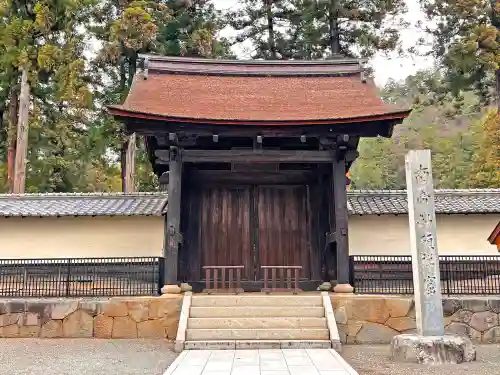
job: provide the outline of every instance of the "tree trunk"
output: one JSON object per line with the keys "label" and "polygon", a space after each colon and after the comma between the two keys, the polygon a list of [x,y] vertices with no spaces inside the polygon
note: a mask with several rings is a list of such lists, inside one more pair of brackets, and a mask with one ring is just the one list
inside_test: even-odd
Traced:
{"label": "tree trunk", "polygon": [[10,90],[10,98],[8,110],[8,122],[7,141],[8,145],[7,158],[7,170],[8,192],[13,193],[14,183],[15,157],[16,151],[16,138],[17,130],[16,130],[18,119],[19,97],[17,89],[17,82],[14,82]]}
{"label": "tree trunk", "polygon": [[14,179],[14,183],[13,194],[23,194],[25,191],[25,187],[26,161],[28,141],[29,123],[30,86],[28,80],[28,76],[27,69],[23,67],[22,72],[19,108],[19,113],[17,131],[17,144],[15,160]]}
{"label": "tree trunk", "polygon": [[330,46],[332,55],[337,55],[341,53],[340,36],[338,22],[338,7],[337,0],[330,0],[329,19],[329,28]]}
{"label": "tree trunk", "polygon": [[270,51],[272,60],[273,59],[277,59],[274,30],[274,22],[272,10],[272,6],[273,0],[266,0],[266,11],[268,27],[268,47]]}
{"label": "tree trunk", "polygon": [[127,140],[126,144],[125,167],[125,186],[124,193],[131,193],[135,192],[135,169],[136,147],[136,134],[134,133],[129,136],[128,142]]}

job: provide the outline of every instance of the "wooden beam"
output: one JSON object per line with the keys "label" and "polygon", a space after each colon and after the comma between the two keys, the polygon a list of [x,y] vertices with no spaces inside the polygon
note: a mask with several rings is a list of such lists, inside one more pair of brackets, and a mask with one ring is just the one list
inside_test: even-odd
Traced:
{"label": "wooden beam", "polygon": [[276,172],[235,172],[223,170],[198,170],[189,172],[188,182],[201,185],[206,184],[220,185],[223,184],[248,184],[252,185],[255,184],[272,185],[305,184],[313,182],[315,175],[313,171],[305,171],[295,170]]}
{"label": "wooden beam", "polygon": [[176,284],[178,281],[178,253],[179,245],[182,241],[182,235],[180,232],[181,206],[182,168],[182,163],[180,150],[176,146],[171,146],[169,151],[170,155],[169,160],[168,202],[168,212],[166,217],[164,253],[165,265],[165,284]]}
{"label": "wooden beam", "polygon": [[[252,162],[269,163],[289,162],[296,163],[331,163],[333,160],[333,154],[329,151],[317,151],[313,150],[309,151],[289,150],[183,150],[182,153],[183,162],[210,163]],[[169,151],[165,150],[158,150],[154,153],[161,161],[169,161]]]}
{"label": "wooden beam", "polygon": [[332,182],[335,217],[334,219],[335,227],[335,240],[337,252],[337,280],[338,284],[350,284],[349,265],[348,228],[348,213],[347,202],[346,179],[346,162],[344,158],[341,158],[333,163],[333,177]]}

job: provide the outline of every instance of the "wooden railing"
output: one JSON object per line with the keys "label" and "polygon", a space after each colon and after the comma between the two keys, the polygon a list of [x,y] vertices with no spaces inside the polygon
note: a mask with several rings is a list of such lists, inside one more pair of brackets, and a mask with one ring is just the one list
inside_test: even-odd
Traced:
{"label": "wooden railing", "polygon": [[[205,271],[205,292],[211,293],[216,292],[225,292],[240,293],[244,291],[241,287],[241,272],[244,268],[243,264],[239,266],[204,266],[203,268]],[[236,272],[236,281],[234,277]],[[212,288],[210,283],[212,280]],[[220,278],[218,277],[220,272]]]}
{"label": "wooden railing", "polygon": [[[264,292],[287,292],[292,291],[296,293],[300,291],[299,286],[299,273],[303,266],[261,266],[264,272],[264,288],[261,290]],[[271,270],[271,287],[269,287],[269,270]],[[278,285],[277,272],[279,270],[279,287]],[[286,272],[286,280],[285,277],[285,270]],[[293,278],[292,275],[292,270],[293,272]]]}

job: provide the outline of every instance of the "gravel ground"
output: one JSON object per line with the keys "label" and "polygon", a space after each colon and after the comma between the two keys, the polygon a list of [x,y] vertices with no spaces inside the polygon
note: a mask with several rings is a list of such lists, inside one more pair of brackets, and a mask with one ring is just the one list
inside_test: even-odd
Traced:
{"label": "gravel ground", "polygon": [[[173,351],[173,345],[162,340],[109,340],[87,339],[0,339],[0,375],[162,375],[171,362],[175,359],[176,355]],[[359,375],[500,375],[500,345],[485,345],[477,347],[477,361],[469,364],[436,366],[432,367],[419,365],[393,363],[388,359],[389,347],[385,345],[373,345],[369,346],[344,346],[342,356],[358,371]]]}
{"label": "gravel ground", "polygon": [[343,358],[356,369],[360,375],[411,375],[415,374],[420,375],[500,375],[500,345],[481,345],[476,347],[477,351],[477,361],[471,363],[456,365],[427,366],[411,364],[392,363],[388,358],[389,350],[389,346],[385,345],[357,346],[346,346],[343,347],[342,354]]}
{"label": "gravel ground", "polygon": [[161,375],[177,356],[173,351],[173,345],[162,340],[114,340],[78,339],[0,339],[0,375],[150,375]]}

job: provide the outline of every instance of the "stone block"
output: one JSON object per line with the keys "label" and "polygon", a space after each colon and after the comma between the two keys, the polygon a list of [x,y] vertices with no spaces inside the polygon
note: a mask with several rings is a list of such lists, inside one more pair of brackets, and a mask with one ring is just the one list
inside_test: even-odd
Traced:
{"label": "stone block", "polygon": [[361,329],[356,336],[355,342],[362,344],[385,344],[390,343],[393,337],[399,334],[399,332],[391,328],[381,324],[375,323],[367,322],[363,324]]}
{"label": "stone block", "polygon": [[348,320],[345,306],[341,306],[336,310],[334,311],[335,321],[339,324],[347,324],[348,322]]}
{"label": "stone block", "polygon": [[176,337],[179,324],[180,317],[181,316],[176,313],[172,313],[161,319],[162,324],[166,331],[167,338],[170,340],[175,340]]}
{"label": "stone block", "polygon": [[79,304],[79,310],[85,311],[87,313],[91,316],[93,317],[101,313],[103,302],[99,301],[80,301]]}
{"label": "stone block", "polygon": [[181,292],[186,293],[184,292],[192,291],[192,286],[190,284],[186,283],[181,283],[180,288],[181,288]]}
{"label": "stone block", "polygon": [[40,319],[40,321],[42,325],[44,324],[51,319],[51,309],[52,305],[51,303],[43,302],[27,302],[26,305],[26,312],[29,313],[36,314]]}
{"label": "stone block", "polygon": [[328,340],[283,340],[280,341],[281,345],[281,349],[328,349],[332,347],[332,342]]}
{"label": "stone block", "polygon": [[182,290],[181,289],[178,285],[172,284],[174,285],[164,285],[161,289],[161,293],[164,294],[180,294]]}
{"label": "stone block", "polygon": [[63,335],[62,324],[62,320],[48,320],[41,328],[40,337],[45,338],[55,338],[62,337]]}
{"label": "stone block", "polygon": [[137,334],[138,338],[159,339],[166,337],[166,330],[163,326],[161,321],[159,319],[144,321],[137,323]]}
{"label": "stone block", "polygon": [[400,297],[401,298],[387,298],[386,303],[387,309],[390,317],[398,318],[399,317],[406,317],[409,313],[413,305],[413,299]]}
{"label": "stone block", "polygon": [[446,335],[444,336],[423,336],[403,334],[395,336],[391,342],[391,352],[390,356],[393,361],[423,364],[456,364],[464,362],[470,362],[476,360],[476,351],[471,341],[467,337]]}
{"label": "stone block", "polygon": [[10,313],[24,313],[26,310],[26,303],[23,301],[9,301],[7,304],[7,312]]}
{"label": "stone block", "polygon": [[175,298],[166,298],[162,297],[153,299],[149,303],[149,319],[153,319],[162,318],[168,315],[168,314],[180,312],[181,307],[182,303],[182,295],[171,295]]}
{"label": "stone block", "polygon": [[485,343],[489,344],[496,343],[496,344],[500,343],[500,327],[496,326],[496,327],[491,328],[484,332],[482,338],[482,342]]}
{"label": "stone block", "polygon": [[0,337],[3,338],[16,338],[20,336],[20,328],[17,324],[13,324],[13,325],[4,326],[0,328]]}
{"label": "stone block", "polygon": [[236,341],[223,341],[211,340],[209,341],[195,341],[185,342],[184,349],[187,350],[235,350]]}
{"label": "stone block", "polygon": [[125,301],[116,300],[112,300],[107,303],[103,305],[102,312],[103,315],[111,317],[125,317],[128,315],[128,311],[127,304]]}
{"label": "stone block", "polygon": [[28,338],[32,338],[39,337],[40,335],[41,327],[39,326],[21,326],[20,329],[19,337]]}
{"label": "stone block", "polygon": [[382,298],[370,297],[368,298],[355,298],[351,299],[349,304],[346,307],[347,311],[348,319],[351,319],[361,321],[367,321],[377,323],[385,323],[389,317],[389,311],[386,304],[386,300]]}
{"label": "stone block", "polygon": [[93,327],[94,337],[99,338],[111,338],[112,336],[113,324],[113,318],[105,315],[99,315],[93,318]]}
{"label": "stone block", "polygon": [[115,317],[114,319],[112,331],[112,338],[121,338],[126,339],[137,338],[137,323],[129,317]]}
{"label": "stone block", "polygon": [[394,329],[400,332],[416,329],[416,322],[414,318],[406,317],[400,317],[392,318],[393,317],[389,318],[385,324],[389,327]]}
{"label": "stone block", "polygon": [[50,309],[51,310],[51,314],[50,315],[52,320],[61,320],[65,318],[74,312],[78,309],[78,301],[70,301],[68,302],[64,301],[60,301],[62,302],[53,303]]}
{"label": "stone block", "polygon": [[349,321],[345,328],[345,332],[347,336],[354,337],[356,336],[361,329],[364,323],[365,322],[355,321]]}
{"label": "stone block", "polygon": [[7,313],[9,314],[0,315],[0,327],[8,326],[16,324],[22,323],[23,315],[23,313]]}
{"label": "stone block", "polygon": [[500,298],[491,298],[488,300],[488,304],[489,306],[491,311],[496,313],[500,313]]}
{"label": "stone block", "polygon": [[138,322],[142,322],[148,320],[149,316],[149,301],[145,300],[147,301],[131,301],[127,302],[128,314],[134,321]]}
{"label": "stone block", "polygon": [[474,341],[475,342],[479,342],[481,339],[481,332],[478,331],[472,328],[466,324],[464,323],[453,322],[446,327],[445,332],[451,334],[456,335],[460,335],[468,337]]}
{"label": "stone block", "polygon": [[235,349],[249,350],[256,349],[280,349],[282,344],[279,340],[236,340],[235,343]]}
{"label": "stone block", "polygon": [[451,316],[457,312],[458,310],[462,309],[462,304],[460,300],[456,298],[447,298],[443,299],[443,313],[444,317]]}
{"label": "stone block", "polygon": [[0,300],[0,315],[5,314],[9,311],[7,311],[8,302],[5,300]]}
{"label": "stone block", "polygon": [[323,282],[323,283],[319,285],[318,290],[321,291],[330,291],[332,288],[332,284],[329,282]]}
{"label": "stone block", "polygon": [[463,309],[469,310],[475,312],[482,312],[487,311],[490,309],[489,302],[487,298],[477,297],[472,297],[470,298],[464,298],[462,301],[462,305]]}
{"label": "stone block", "polygon": [[40,320],[38,314],[28,312],[24,314],[22,324],[24,326],[40,326]]}
{"label": "stone block", "polygon": [[63,337],[80,338],[86,338],[93,337],[93,317],[86,312],[82,310],[78,310],[65,318],[63,321]]}
{"label": "stone block", "polygon": [[478,312],[473,314],[470,320],[469,325],[473,328],[478,331],[483,332],[493,327],[498,325],[498,314],[490,311],[486,311],[482,312]]}
{"label": "stone block", "polygon": [[452,321],[457,322],[459,322],[469,324],[469,323],[471,320],[474,313],[472,311],[463,309],[458,311],[453,315],[451,317]]}

